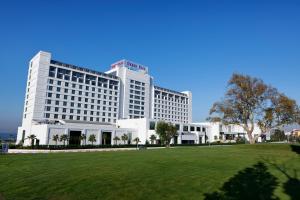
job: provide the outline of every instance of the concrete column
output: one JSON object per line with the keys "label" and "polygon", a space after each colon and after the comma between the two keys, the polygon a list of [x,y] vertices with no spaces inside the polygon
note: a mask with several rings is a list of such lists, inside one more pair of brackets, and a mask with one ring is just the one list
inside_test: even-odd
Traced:
{"label": "concrete column", "polygon": [[70,140],[69,136],[70,137],[69,133],[69,129],[67,128],[66,127],[64,134],[67,135],[68,135],[67,146],[69,143],[69,138]]}
{"label": "concrete column", "polygon": [[96,135],[97,139],[96,144],[99,145],[101,144],[101,130],[99,130],[97,136]]}
{"label": "concrete column", "polygon": [[46,145],[49,145],[50,141],[50,130],[51,129],[47,128],[47,134],[46,132],[47,138]]}
{"label": "concrete column", "polygon": [[102,145],[102,130],[100,128],[99,133],[99,145]]}

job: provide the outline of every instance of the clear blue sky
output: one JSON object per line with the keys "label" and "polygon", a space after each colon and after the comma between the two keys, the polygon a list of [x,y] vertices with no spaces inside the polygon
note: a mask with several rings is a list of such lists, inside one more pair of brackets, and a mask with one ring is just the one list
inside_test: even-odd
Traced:
{"label": "clear blue sky", "polygon": [[52,52],[53,58],[61,61],[102,71],[107,70],[109,65],[115,61],[124,58],[149,66],[150,72],[154,77],[157,85],[180,91],[189,90],[193,91],[193,115],[194,121],[201,121],[207,117],[209,109],[213,102],[219,100],[224,94],[227,81],[233,72],[243,73],[262,78],[267,83],[276,87],[300,103],[300,1],[223,1],[140,1],[84,1],[16,1],[10,0],[0,2],[0,64],[1,70],[0,89],[1,93],[0,104],[0,132],[15,131],[21,123],[28,63],[31,57],[40,50]]}

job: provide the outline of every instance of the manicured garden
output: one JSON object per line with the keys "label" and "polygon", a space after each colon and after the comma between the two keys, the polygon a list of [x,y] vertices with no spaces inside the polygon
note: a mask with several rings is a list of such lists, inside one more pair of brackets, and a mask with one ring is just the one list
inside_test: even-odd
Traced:
{"label": "manicured garden", "polygon": [[17,200],[18,199],[62,199],[66,200],[81,199],[214,199],[227,199],[231,197],[236,197],[230,199],[248,199],[271,199],[276,198],[283,199],[299,199],[300,187],[299,179],[295,176],[300,177],[300,165],[299,146],[277,144],[262,144],[258,145],[209,146],[195,147],[180,147],[165,149],[122,152],[71,153],[12,155],[0,155],[0,198]]}

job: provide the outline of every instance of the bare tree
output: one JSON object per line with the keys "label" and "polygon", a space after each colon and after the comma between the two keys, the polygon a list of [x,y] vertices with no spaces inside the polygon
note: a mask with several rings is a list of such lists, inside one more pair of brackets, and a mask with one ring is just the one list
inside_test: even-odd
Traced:
{"label": "bare tree", "polygon": [[299,109],[295,101],[290,99],[277,91],[277,89],[267,85],[260,79],[238,74],[234,74],[228,83],[228,89],[223,100],[219,102],[214,103],[210,111],[210,115],[209,120],[213,122],[221,122],[226,125],[233,124],[241,126],[246,132],[251,144],[255,143],[255,139],[252,134],[257,123],[263,132],[264,133],[274,127],[285,124],[291,123],[299,118]]}

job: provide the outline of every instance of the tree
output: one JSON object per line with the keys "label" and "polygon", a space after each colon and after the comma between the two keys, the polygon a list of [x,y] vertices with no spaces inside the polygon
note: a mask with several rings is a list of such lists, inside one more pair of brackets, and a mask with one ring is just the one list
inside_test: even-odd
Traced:
{"label": "tree", "polygon": [[258,119],[258,124],[261,130],[264,135],[269,132],[273,129],[282,127],[283,125],[295,123],[299,120],[299,108],[295,100],[289,98],[283,94],[279,93],[278,93],[276,89],[271,89],[270,91],[271,95],[269,96],[270,100],[270,102],[268,106],[264,108],[263,112],[262,113],[262,117]]}
{"label": "tree", "polygon": [[177,133],[177,129],[176,126],[171,124],[172,123],[167,123],[163,121],[161,121],[156,124],[156,132],[159,136],[163,144],[164,142],[166,146],[166,147],[170,147],[170,143],[172,138],[174,138],[174,135],[175,137]]}
{"label": "tree", "polygon": [[285,134],[283,133],[285,132],[278,129],[277,128],[271,136],[271,141],[284,141],[286,138]]}
{"label": "tree", "polygon": [[54,134],[52,140],[55,141],[55,145],[57,146],[57,142],[59,141],[59,135],[57,133],[55,136]]}
{"label": "tree", "polygon": [[128,143],[128,138],[129,140],[128,135],[124,134],[121,136],[121,140],[124,142],[124,146],[127,141]]}
{"label": "tree", "polygon": [[83,141],[84,141],[84,145],[86,145],[86,141],[87,137],[86,134],[81,134],[80,136],[80,140]]}
{"label": "tree", "polygon": [[118,141],[120,141],[120,138],[117,136],[116,136],[112,139],[114,140],[116,145],[118,144]]}
{"label": "tree", "polygon": [[96,143],[96,135],[94,134],[90,134],[92,135],[89,135],[88,141],[92,143],[92,146],[95,141]]}
{"label": "tree", "polygon": [[33,149],[34,143],[34,141],[38,138],[33,134],[29,135],[26,139],[27,139],[31,140],[31,146]]}
{"label": "tree", "polygon": [[132,141],[135,142],[137,147],[138,147],[138,144],[140,141],[139,137],[137,137]]}
{"label": "tree", "polygon": [[68,135],[66,134],[64,134],[60,136],[60,141],[62,141],[65,147],[66,143],[67,139],[68,141]]}
{"label": "tree", "polygon": [[157,138],[153,133],[150,137],[151,144],[154,144],[154,140],[155,142]]}
{"label": "tree", "polygon": [[[223,100],[219,102],[214,103],[210,111],[210,115],[209,120],[213,122],[221,122],[226,125],[232,124],[242,126],[247,134],[251,144],[255,143],[256,138],[252,136],[256,123],[258,124],[263,133],[270,130],[270,127],[274,127],[292,122],[290,115],[295,111],[299,116],[299,107],[290,104],[296,103],[277,91],[274,87],[268,86],[260,79],[234,73],[228,83],[228,89]],[[276,120],[274,116],[285,116]],[[278,101],[282,103],[277,104]]]}

